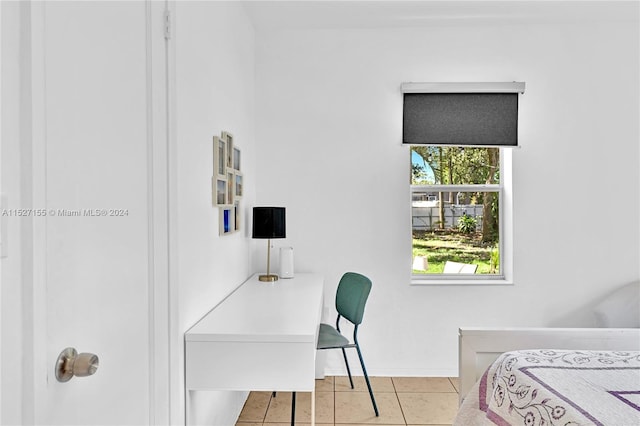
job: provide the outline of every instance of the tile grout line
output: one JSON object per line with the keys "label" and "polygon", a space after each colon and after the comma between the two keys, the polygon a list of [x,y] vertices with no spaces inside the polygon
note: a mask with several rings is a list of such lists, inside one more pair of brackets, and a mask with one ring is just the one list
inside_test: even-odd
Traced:
{"label": "tile grout line", "polygon": [[334,426],[337,426],[337,418],[336,414],[337,400],[336,398],[338,393],[337,384],[337,376],[334,375],[333,378],[334,398]]}
{"label": "tile grout line", "polygon": [[450,383],[454,389],[455,392],[458,393],[459,393],[458,389],[454,383],[453,382],[451,377],[448,377],[448,379]]}
{"label": "tile grout line", "polygon": [[262,422],[263,424],[264,425],[266,421],[267,414],[271,405],[271,402],[273,398],[273,391],[269,396],[269,401],[267,405],[267,407],[264,413]]}
{"label": "tile grout line", "polygon": [[394,393],[398,402],[399,407],[403,417],[404,423],[404,425],[407,425],[407,420],[401,403],[399,397],[398,392],[396,387],[395,382],[393,379],[393,377],[391,377],[391,380],[394,391]]}

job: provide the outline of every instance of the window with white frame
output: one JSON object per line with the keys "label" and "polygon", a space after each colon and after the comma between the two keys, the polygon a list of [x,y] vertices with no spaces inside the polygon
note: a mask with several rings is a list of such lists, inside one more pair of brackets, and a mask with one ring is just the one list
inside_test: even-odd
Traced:
{"label": "window with white frame", "polygon": [[411,192],[412,270],[413,275],[424,276],[461,273],[482,275],[494,278],[502,276],[500,268],[501,202],[502,188],[500,180],[500,148],[458,147],[447,147],[423,145],[410,147]]}
{"label": "window with white frame", "polygon": [[507,282],[510,272],[511,228],[504,225],[512,223],[511,208],[505,208],[505,199],[510,200],[510,163],[511,153],[507,148],[517,146],[518,93],[524,92],[524,83],[403,83],[404,100],[403,117],[403,143],[410,146],[409,160],[411,199],[412,283],[455,282]]}

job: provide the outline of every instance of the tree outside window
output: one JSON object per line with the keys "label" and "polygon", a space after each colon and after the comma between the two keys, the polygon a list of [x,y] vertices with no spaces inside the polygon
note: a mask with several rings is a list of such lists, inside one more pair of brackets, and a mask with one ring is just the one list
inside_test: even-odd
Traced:
{"label": "tree outside window", "polygon": [[487,148],[419,145],[410,147],[412,229],[413,239],[413,273],[418,275],[460,273],[446,268],[452,264],[476,265],[471,269],[480,275],[500,275],[500,200],[501,196],[500,173],[500,148]]}

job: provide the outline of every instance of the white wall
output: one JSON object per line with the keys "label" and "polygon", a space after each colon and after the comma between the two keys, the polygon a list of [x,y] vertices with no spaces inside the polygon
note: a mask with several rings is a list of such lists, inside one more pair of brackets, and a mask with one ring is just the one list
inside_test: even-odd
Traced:
{"label": "white wall", "polygon": [[[175,338],[178,345],[183,345],[183,333],[203,316],[251,274],[251,247],[250,228],[247,224],[250,208],[254,205],[256,180],[255,165],[256,152],[254,126],[254,32],[242,6],[236,3],[216,2],[177,2],[175,13],[175,55],[176,131],[172,157],[176,187],[173,195],[172,214],[177,216],[173,233],[177,249],[172,255],[178,270],[172,273],[177,288],[179,325]],[[245,190],[241,205],[244,209],[242,231],[228,236],[218,236],[218,208],[212,206],[211,191],[211,177],[213,173],[213,136],[219,136],[223,130],[233,133],[235,146],[241,148]],[[192,401],[197,411],[192,411],[194,421],[198,424],[224,425],[233,423],[244,402],[245,394],[228,392],[196,392]],[[173,366],[181,370],[183,351],[178,352],[179,362]],[[172,419],[175,424],[182,421],[175,410]],[[175,386],[183,386],[182,370]]]}
{"label": "white wall", "polygon": [[[332,302],[337,282],[342,273],[353,269],[371,277],[374,285],[359,337],[371,375],[457,375],[457,329],[461,326],[590,326],[589,306],[616,286],[638,279],[639,240],[638,107],[638,24],[626,22],[568,23],[561,22],[475,25],[445,24],[422,29],[353,29],[266,30],[260,33],[256,43],[257,110],[257,201],[287,206],[288,245],[295,247],[296,270],[312,270],[326,275],[326,301]],[[515,81],[526,81],[527,89],[520,103],[520,131],[522,148],[514,150],[514,286],[410,286],[410,224],[408,148],[401,146],[401,82],[442,81]],[[563,210],[563,219],[538,214],[540,204]],[[329,358],[328,373],[345,371],[337,353]],[[626,217],[625,226],[609,226],[608,217]],[[585,213],[584,202],[592,206]]]}

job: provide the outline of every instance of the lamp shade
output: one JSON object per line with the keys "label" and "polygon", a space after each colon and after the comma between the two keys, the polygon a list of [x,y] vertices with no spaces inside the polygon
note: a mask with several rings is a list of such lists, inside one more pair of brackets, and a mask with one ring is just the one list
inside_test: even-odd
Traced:
{"label": "lamp shade", "polygon": [[257,239],[273,239],[286,238],[285,207],[253,207],[253,221],[252,238]]}

